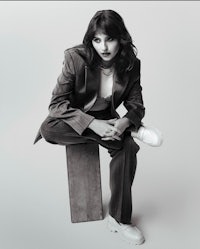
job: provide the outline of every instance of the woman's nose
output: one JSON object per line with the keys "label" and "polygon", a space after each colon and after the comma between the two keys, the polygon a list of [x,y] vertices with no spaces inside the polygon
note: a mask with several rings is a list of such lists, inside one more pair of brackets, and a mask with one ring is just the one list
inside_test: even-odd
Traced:
{"label": "woman's nose", "polygon": [[102,42],[102,43],[101,47],[102,51],[107,51],[108,47],[106,42]]}

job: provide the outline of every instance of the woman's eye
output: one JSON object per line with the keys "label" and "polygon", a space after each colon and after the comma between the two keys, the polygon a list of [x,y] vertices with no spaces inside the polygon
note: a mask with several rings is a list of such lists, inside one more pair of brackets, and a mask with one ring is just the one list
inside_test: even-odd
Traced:
{"label": "woman's eye", "polygon": [[93,41],[97,43],[100,43],[100,39],[98,38],[93,38]]}
{"label": "woman's eye", "polygon": [[113,41],[114,40],[111,36],[110,38],[109,36],[108,41]]}

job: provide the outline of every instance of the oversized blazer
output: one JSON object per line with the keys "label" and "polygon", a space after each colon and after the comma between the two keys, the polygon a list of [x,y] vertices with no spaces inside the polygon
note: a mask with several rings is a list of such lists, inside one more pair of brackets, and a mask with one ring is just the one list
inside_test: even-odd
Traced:
{"label": "oversized blazer", "polygon": [[[85,51],[82,46],[78,46],[65,50],[62,71],[57,80],[57,84],[53,90],[49,108],[49,116],[53,118],[60,119],[70,126],[80,135],[82,134],[94,117],[88,114],[88,112],[93,106],[98,95],[98,90],[100,83],[100,77],[101,69],[97,66],[94,70],[87,65],[84,55]],[[119,115],[116,111],[116,109],[122,102],[128,112],[125,115],[130,121],[135,130],[141,125],[141,121],[144,116],[145,112],[142,95],[142,88],[140,82],[140,60],[136,58],[133,68],[122,76],[124,77],[118,77],[116,72],[114,75],[112,95],[111,106],[111,113],[113,117],[119,117]],[[39,131],[38,136],[41,136]]]}

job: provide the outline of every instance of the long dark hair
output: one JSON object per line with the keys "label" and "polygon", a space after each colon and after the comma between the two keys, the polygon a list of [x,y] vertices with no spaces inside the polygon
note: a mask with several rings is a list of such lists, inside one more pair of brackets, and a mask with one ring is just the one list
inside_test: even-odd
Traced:
{"label": "long dark hair", "polygon": [[117,58],[115,62],[115,67],[118,73],[120,74],[131,70],[133,67],[135,59],[136,59],[137,51],[136,47],[133,45],[131,37],[125,26],[124,22],[121,16],[116,12],[112,10],[103,10],[95,12],[96,13],[91,20],[89,24],[83,40],[83,43],[86,49],[86,53],[87,61],[90,67],[94,67],[98,64],[99,58],[94,48],[93,49],[92,41],[94,37],[97,30],[98,29],[102,30],[106,34],[111,37],[117,39],[120,45],[118,53],[116,56]]}

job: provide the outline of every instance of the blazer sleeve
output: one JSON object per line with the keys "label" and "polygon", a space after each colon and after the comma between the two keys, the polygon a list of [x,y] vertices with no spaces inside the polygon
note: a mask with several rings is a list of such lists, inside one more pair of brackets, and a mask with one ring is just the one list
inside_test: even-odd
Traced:
{"label": "blazer sleeve", "polygon": [[85,113],[81,110],[77,108],[73,108],[71,105],[70,100],[71,95],[73,92],[74,85],[76,77],[75,67],[74,66],[74,62],[69,50],[66,50],[63,65],[62,71],[57,80],[57,83],[54,89],[53,89],[51,101],[49,105],[49,116],[56,118],[61,119],[67,124],[71,126],[80,136],[83,132],[94,118],[94,117],[89,115]]}
{"label": "blazer sleeve", "polygon": [[145,109],[143,101],[142,91],[142,87],[140,83],[140,78],[141,80],[140,73],[140,60],[138,60],[138,70],[139,74],[138,76],[133,83],[131,88],[127,97],[124,101],[124,105],[128,112],[125,115],[125,117],[127,117],[136,130],[141,126],[141,121],[143,118],[145,114]]}

